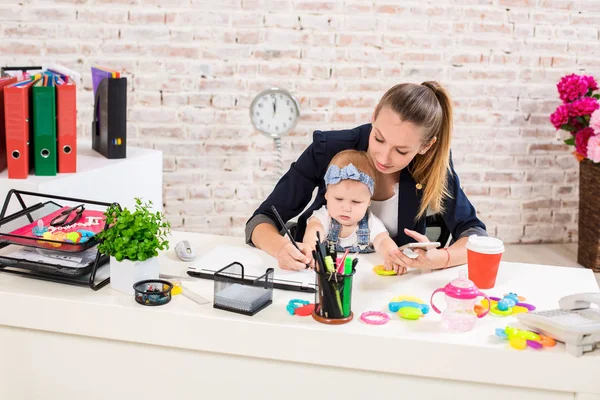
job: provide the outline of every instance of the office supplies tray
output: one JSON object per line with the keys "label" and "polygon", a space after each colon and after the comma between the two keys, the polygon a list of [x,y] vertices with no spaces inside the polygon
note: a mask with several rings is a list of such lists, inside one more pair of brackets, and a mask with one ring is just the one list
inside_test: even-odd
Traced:
{"label": "office supplies tray", "polygon": [[217,271],[214,275],[214,296],[213,307],[219,309],[238,313],[251,316],[260,311],[272,303],[273,293],[273,278],[274,268],[268,268],[263,275],[257,278],[247,278],[244,274],[244,266],[238,262],[234,262]]}
{"label": "office supplies tray", "polygon": [[96,291],[110,282],[110,278],[106,271],[96,274],[101,269],[108,270],[105,266],[110,258],[98,252],[96,234],[105,229],[104,212],[112,205],[120,206],[116,203],[111,203],[17,190],[12,190],[8,192],[0,214],[0,271],[38,279],[89,287]]}

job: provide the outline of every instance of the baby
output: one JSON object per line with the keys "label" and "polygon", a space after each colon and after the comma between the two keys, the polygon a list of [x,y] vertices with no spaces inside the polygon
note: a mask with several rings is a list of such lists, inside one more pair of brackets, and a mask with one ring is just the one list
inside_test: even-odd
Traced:
{"label": "baby", "polygon": [[353,150],[346,150],[337,154],[330,163],[324,178],[327,189],[325,196],[327,205],[315,210],[307,222],[307,226],[303,240],[304,244],[314,248],[318,233],[329,241],[335,243],[337,251],[344,251],[348,249],[352,252],[370,253],[376,251],[383,255],[397,247],[381,221],[368,209],[374,192],[376,171],[374,164],[366,152]]}

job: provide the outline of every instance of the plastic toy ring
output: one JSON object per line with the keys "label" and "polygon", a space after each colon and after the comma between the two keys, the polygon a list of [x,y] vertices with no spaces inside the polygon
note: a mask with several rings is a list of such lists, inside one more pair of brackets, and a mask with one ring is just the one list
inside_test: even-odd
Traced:
{"label": "plastic toy ring", "polygon": [[289,301],[287,307],[286,305],[286,309],[290,314],[291,315],[295,315],[295,312],[296,308],[310,304],[310,302],[305,300],[297,299],[293,299]]}
{"label": "plastic toy ring", "polygon": [[382,325],[386,323],[390,320],[390,316],[386,313],[377,311],[368,311],[361,314],[360,319],[364,322],[368,324],[377,325]]}
{"label": "plastic toy ring", "polygon": [[384,276],[391,276],[398,275],[396,274],[398,273],[393,270],[385,270],[383,265],[377,265],[373,267],[373,272],[374,272],[379,275]]}

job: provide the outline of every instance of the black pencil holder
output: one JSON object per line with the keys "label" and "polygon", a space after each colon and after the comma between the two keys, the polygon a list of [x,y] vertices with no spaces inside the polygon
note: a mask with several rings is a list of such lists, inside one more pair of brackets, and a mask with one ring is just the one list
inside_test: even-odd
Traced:
{"label": "black pencil holder", "polygon": [[173,284],[165,280],[152,279],[154,280],[146,280],[138,282],[134,284],[135,300],[140,304],[148,306],[157,306],[166,304],[171,301]]}
{"label": "black pencil holder", "polygon": [[244,277],[244,268],[242,264],[238,262],[234,262],[214,273],[214,296],[213,307],[219,309],[239,313],[245,315],[252,316],[272,303],[274,281],[274,269],[269,267],[263,275],[255,279],[248,279]]}
{"label": "black pencil holder", "polygon": [[356,271],[354,267],[350,274],[331,273],[319,270],[315,271],[316,283],[318,291],[315,295],[315,308],[312,315],[314,319],[321,323],[332,324],[344,324],[350,322],[353,318],[353,313],[351,308],[353,277]]}

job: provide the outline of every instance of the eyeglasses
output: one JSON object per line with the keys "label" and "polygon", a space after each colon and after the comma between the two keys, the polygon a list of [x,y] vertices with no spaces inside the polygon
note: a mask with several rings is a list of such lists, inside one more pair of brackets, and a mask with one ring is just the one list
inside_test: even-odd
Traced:
{"label": "eyeglasses", "polygon": [[[55,217],[50,221],[50,226],[68,226],[73,224],[80,220],[82,216],[83,211],[85,210],[85,206],[82,204],[65,210]],[[73,215],[71,214],[76,213]]]}

